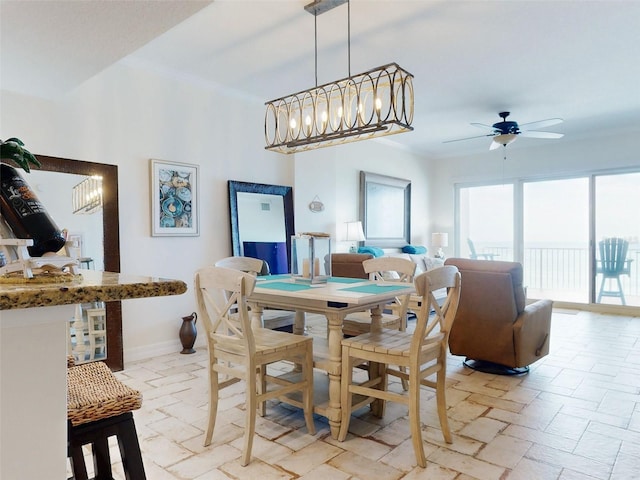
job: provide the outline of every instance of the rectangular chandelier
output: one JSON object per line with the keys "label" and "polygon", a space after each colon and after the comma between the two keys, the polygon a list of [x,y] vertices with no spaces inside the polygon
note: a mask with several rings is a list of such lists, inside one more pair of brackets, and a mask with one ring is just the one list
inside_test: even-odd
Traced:
{"label": "rectangular chandelier", "polygon": [[72,198],[73,214],[92,214],[99,210],[103,205],[102,184],[102,176],[92,176],[87,178],[73,187]]}
{"label": "rectangular chandelier", "polygon": [[348,6],[348,30],[349,76],[340,80],[317,86],[317,31],[315,47],[316,67],[316,87],[267,102],[265,118],[265,149],[287,154],[410,131],[414,113],[413,75],[394,63],[387,64],[356,75],[351,75],[350,60],[350,4],[348,0],[316,0],[304,8],[315,17],[346,2]]}
{"label": "rectangular chandelier", "polygon": [[414,101],[412,75],[394,62],[371,70],[274,100],[266,102],[265,131],[266,149],[283,153],[290,153],[405,132],[413,130],[412,126]]}

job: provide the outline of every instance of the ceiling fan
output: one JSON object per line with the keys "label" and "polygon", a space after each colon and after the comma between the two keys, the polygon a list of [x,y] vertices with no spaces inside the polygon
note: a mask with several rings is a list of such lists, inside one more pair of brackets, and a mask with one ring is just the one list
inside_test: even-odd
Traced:
{"label": "ceiling fan", "polygon": [[502,121],[489,125],[478,123],[470,123],[474,126],[491,132],[484,135],[482,135],[446,141],[442,143],[447,143],[483,137],[492,137],[492,141],[490,146],[490,150],[494,150],[502,145],[506,146],[516,140],[517,136],[546,139],[555,139],[563,137],[564,134],[543,131],[533,130],[535,128],[543,128],[562,123],[564,119],[558,118],[553,118],[525,123],[520,125],[514,121],[508,121],[507,118],[511,112],[499,112]]}

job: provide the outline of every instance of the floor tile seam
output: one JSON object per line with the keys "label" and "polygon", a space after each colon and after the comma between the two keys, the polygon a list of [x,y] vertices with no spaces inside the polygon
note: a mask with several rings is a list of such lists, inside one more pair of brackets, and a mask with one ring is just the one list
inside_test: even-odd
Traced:
{"label": "floor tile seam", "polygon": [[[566,459],[564,458],[556,460],[560,463],[553,463],[547,459],[539,458],[532,456],[527,455],[523,457],[531,461],[544,464],[553,467],[558,467],[562,469],[561,471],[566,469],[575,472],[585,474],[585,471],[576,470],[572,468],[566,466]],[[608,475],[606,478],[602,478],[602,480],[607,480],[613,471],[613,467],[599,461],[580,455],[575,454],[571,452],[565,452],[574,457],[580,457],[591,462],[602,465],[606,469],[608,469]],[[599,477],[594,477],[594,479],[599,479]],[[561,474],[559,478],[563,477],[562,476],[562,472]],[[550,447],[543,447],[546,448],[552,448]],[[527,453],[529,454],[531,449]],[[553,449],[554,451],[557,449]]]}

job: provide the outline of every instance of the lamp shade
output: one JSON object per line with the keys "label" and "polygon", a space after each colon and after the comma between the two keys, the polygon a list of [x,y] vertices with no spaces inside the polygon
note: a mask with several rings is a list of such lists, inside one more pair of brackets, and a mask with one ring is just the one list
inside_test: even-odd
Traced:
{"label": "lamp shade", "polygon": [[441,248],[442,247],[448,247],[448,233],[432,233],[431,243],[433,247]]}
{"label": "lamp shade", "polygon": [[346,241],[365,241],[365,236],[363,230],[362,221],[353,221],[351,222],[347,222],[346,225],[347,229],[346,234]]}

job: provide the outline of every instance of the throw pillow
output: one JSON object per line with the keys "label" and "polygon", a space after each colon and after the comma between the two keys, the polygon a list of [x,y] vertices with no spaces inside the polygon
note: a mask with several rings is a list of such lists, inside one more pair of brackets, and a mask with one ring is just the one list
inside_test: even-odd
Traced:
{"label": "throw pillow", "polygon": [[427,252],[427,248],[423,246],[405,245],[402,249],[403,253],[414,254],[426,254]]}
{"label": "throw pillow", "polygon": [[376,247],[368,246],[363,246],[358,248],[358,253],[367,253],[372,255],[375,257],[380,257],[384,255],[384,251],[381,249]]}

